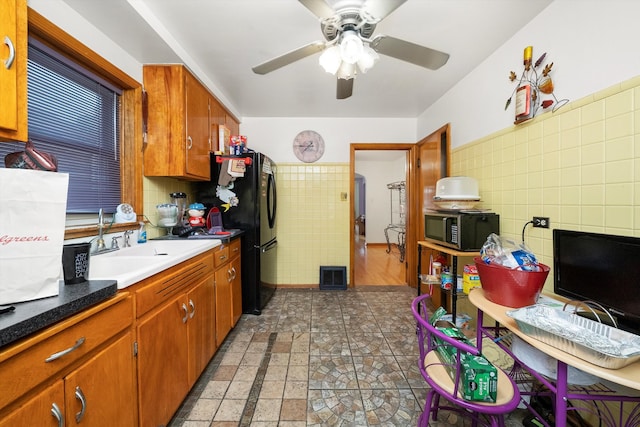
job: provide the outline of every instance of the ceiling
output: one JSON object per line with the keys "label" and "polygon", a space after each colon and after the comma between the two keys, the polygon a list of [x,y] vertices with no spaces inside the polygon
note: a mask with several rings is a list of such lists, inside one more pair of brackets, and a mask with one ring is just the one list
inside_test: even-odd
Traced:
{"label": "ceiling", "polygon": [[[318,65],[318,53],[265,75],[253,74],[252,67],[311,42],[323,39],[318,18],[299,2],[290,0],[62,0],[134,57],[140,63],[185,63],[238,118],[249,117],[387,117],[416,118],[554,0],[408,0],[377,25],[374,35],[384,34],[449,53],[451,58],[442,68],[433,71],[382,54],[379,61],[368,73],[356,75],[352,97],[342,100],[336,100],[336,79]],[[360,3],[364,0],[326,0],[328,4]]]}

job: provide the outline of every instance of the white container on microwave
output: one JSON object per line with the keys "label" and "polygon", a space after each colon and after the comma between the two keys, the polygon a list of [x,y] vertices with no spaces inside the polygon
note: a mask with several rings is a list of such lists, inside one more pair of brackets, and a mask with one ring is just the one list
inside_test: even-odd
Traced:
{"label": "white container on microwave", "polygon": [[463,176],[459,176],[457,177],[447,177],[438,180],[436,184],[436,191],[434,200],[480,200],[478,183],[475,178]]}

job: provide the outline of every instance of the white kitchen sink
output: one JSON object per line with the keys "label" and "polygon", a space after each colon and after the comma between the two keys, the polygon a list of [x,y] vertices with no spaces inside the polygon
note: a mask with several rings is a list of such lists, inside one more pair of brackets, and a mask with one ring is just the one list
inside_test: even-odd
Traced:
{"label": "white kitchen sink", "polygon": [[118,289],[122,289],[178,264],[219,245],[220,241],[216,240],[152,241],[145,243],[103,254],[90,256],[89,265],[89,280],[117,280]]}

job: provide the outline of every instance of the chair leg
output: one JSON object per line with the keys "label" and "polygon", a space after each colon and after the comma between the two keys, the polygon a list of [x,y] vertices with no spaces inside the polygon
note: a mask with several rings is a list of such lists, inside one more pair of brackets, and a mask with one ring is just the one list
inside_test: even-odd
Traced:
{"label": "chair leg", "polygon": [[420,427],[428,427],[430,415],[433,408],[434,394],[437,400],[438,396],[433,389],[430,389],[427,394],[425,401],[423,413],[420,417],[419,422]]}
{"label": "chair leg", "polygon": [[440,405],[440,395],[434,392],[434,399],[432,410],[432,420],[435,421],[437,420],[438,413]]}

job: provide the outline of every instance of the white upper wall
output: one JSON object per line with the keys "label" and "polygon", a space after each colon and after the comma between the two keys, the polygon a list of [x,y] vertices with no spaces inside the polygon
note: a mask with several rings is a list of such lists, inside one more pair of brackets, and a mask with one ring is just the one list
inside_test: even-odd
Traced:
{"label": "white upper wall", "polygon": [[240,126],[240,132],[247,137],[248,148],[265,153],[277,162],[300,162],[292,152],[293,141],[296,135],[303,130],[314,130],[322,136],[325,142],[325,152],[319,162],[348,162],[350,157],[350,143],[416,143],[416,119],[322,118],[244,118]]}
{"label": "white upper wall", "polygon": [[[545,63],[554,62],[551,76],[555,84],[555,93],[558,99],[576,100],[636,76],[640,74],[640,51],[637,44],[640,39],[640,26],[637,21],[640,14],[640,0],[555,0],[532,21],[469,74],[418,118],[417,134],[419,139],[429,134],[444,123],[451,122],[452,149],[514,125],[514,102],[505,112],[504,107],[516,84],[508,79],[510,70],[519,75],[522,71],[522,54],[526,46],[533,45],[533,61],[547,51]],[[470,39],[469,49],[473,49],[473,40]]]}
{"label": "white upper wall", "polygon": [[142,82],[142,64],[137,61],[126,51],[97,29],[71,8],[65,3],[59,0],[28,0],[28,6],[42,15],[59,27],[116,66],[121,70],[139,82]]}

